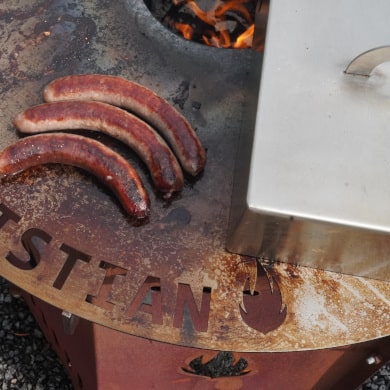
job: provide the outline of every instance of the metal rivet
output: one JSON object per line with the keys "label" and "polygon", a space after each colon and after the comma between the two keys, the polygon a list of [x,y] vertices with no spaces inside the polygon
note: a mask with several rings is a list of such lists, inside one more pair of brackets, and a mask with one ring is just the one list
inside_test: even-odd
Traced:
{"label": "metal rivet", "polygon": [[72,335],[73,335],[78,324],[80,319],[79,317],[69,312],[64,310],[63,312],[62,310],[62,318],[63,326],[65,334]]}
{"label": "metal rivet", "polygon": [[370,355],[370,356],[366,358],[366,363],[369,365],[377,365],[381,363],[382,361],[381,357],[378,355]]}

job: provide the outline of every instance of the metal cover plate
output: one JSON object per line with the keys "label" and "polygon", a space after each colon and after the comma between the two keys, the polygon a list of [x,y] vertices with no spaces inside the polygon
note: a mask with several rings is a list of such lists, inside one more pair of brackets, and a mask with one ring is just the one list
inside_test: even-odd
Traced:
{"label": "metal cover plate", "polygon": [[243,218],[229,244],[231,251],[267,257],[318,268],[390,280],[390,169],[389,149],[390,143],[390,68],[385,64],[376,68],[369,77],[344,74],[346,67],[358,54],[389,43],[390,33],[387,16],[390,12],[390,3],[385,0],[378,1],[373,5],[363,1],[314,3],[308,0],[300,0],[292,2],[272,1],[270,10],[258,105],[247,195],[247,216]]}

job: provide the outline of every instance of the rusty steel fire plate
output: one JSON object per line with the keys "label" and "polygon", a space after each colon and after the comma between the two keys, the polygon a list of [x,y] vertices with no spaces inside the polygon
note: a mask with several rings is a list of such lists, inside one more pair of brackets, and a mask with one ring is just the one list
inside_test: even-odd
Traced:
{"label": "rusty steel fire plate", "polygon": [[119,75],[147,86],[176,106],[195,127],[207,151],[208,162],[203,174],[196,180],[186,179],[185,188],[179,196],[168,202],[155,195],[145,168],[132,153],[117,142],[101,135],[99,139],[126,156],[141,174],[151,196],[151,215],[148,223],[135,227],[114,197],[93,177],[69,166],[41,166],[2,181],[0,188],[0,274],[36,297],[77,316],[126,333],[173,344],[220,350],[249,351],[292,351],[333,347],[379,338],[390,334],[390,283],[283,264],[262,264],[255,259],[228,253],[225,249],[235,158],[244,106],[251,95],[245,86],[251,69],[261,65],[261,54],[246,50],[221,50],[185,41],[164,29],[151,15],[142,1],[47,1],[7,0],[0,4],[1,90],[0,113],[1,149],[20,138],[11,122],[18,112],[42,101],[42,88],[54,78],[71,73],[95,73]]}

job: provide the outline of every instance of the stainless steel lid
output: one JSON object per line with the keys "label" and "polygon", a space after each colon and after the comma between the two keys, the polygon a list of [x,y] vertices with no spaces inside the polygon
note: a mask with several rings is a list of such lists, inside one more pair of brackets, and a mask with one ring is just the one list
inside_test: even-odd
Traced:
{"label": "stainless steel lid", "polygon": [[[348,0],[322,3],[300,0],[289,2],[275,0],[271,2],[256,116],[248,182],[246,184],[246,197],[239,201],[245,205],[240,213],[232,212],[231,228],[232,232],[228,244],[228,250],[249,255],[265,257],[318,268],[389,280],[390,276],[390,108],[390,68],[387,63],[376,66],[390,57],[387,47],[356,58],[354,65],[364,67],[363,62],[367,59],[372,70],[368,75],[347,74],[345,70],[354,58],[370,49],[390,44],[390,30],[388,22],[390,3],[385,0],[379,0],[374,4],[364,1]],[[244,130],[243,140],[250,137]],[[236,185],[236,193],[243,190]]]}

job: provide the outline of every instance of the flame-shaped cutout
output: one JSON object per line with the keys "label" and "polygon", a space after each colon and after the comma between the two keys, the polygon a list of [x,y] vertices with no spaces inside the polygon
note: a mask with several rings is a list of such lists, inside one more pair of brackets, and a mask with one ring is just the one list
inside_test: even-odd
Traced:
{"label": "flame-shaped cutout", "polygon": [[267,274],[259,262],[254,259],[244,259],[243,266],[238,275],[238,281],[243,282],[243,294],[242,301],[240,305],[240,311],[242,318],[247,325],[265,334],[281,326],[285,320],[287,311],[285,306],[283,305],[282,298],[278,284],[273,279],[271,275]]}

